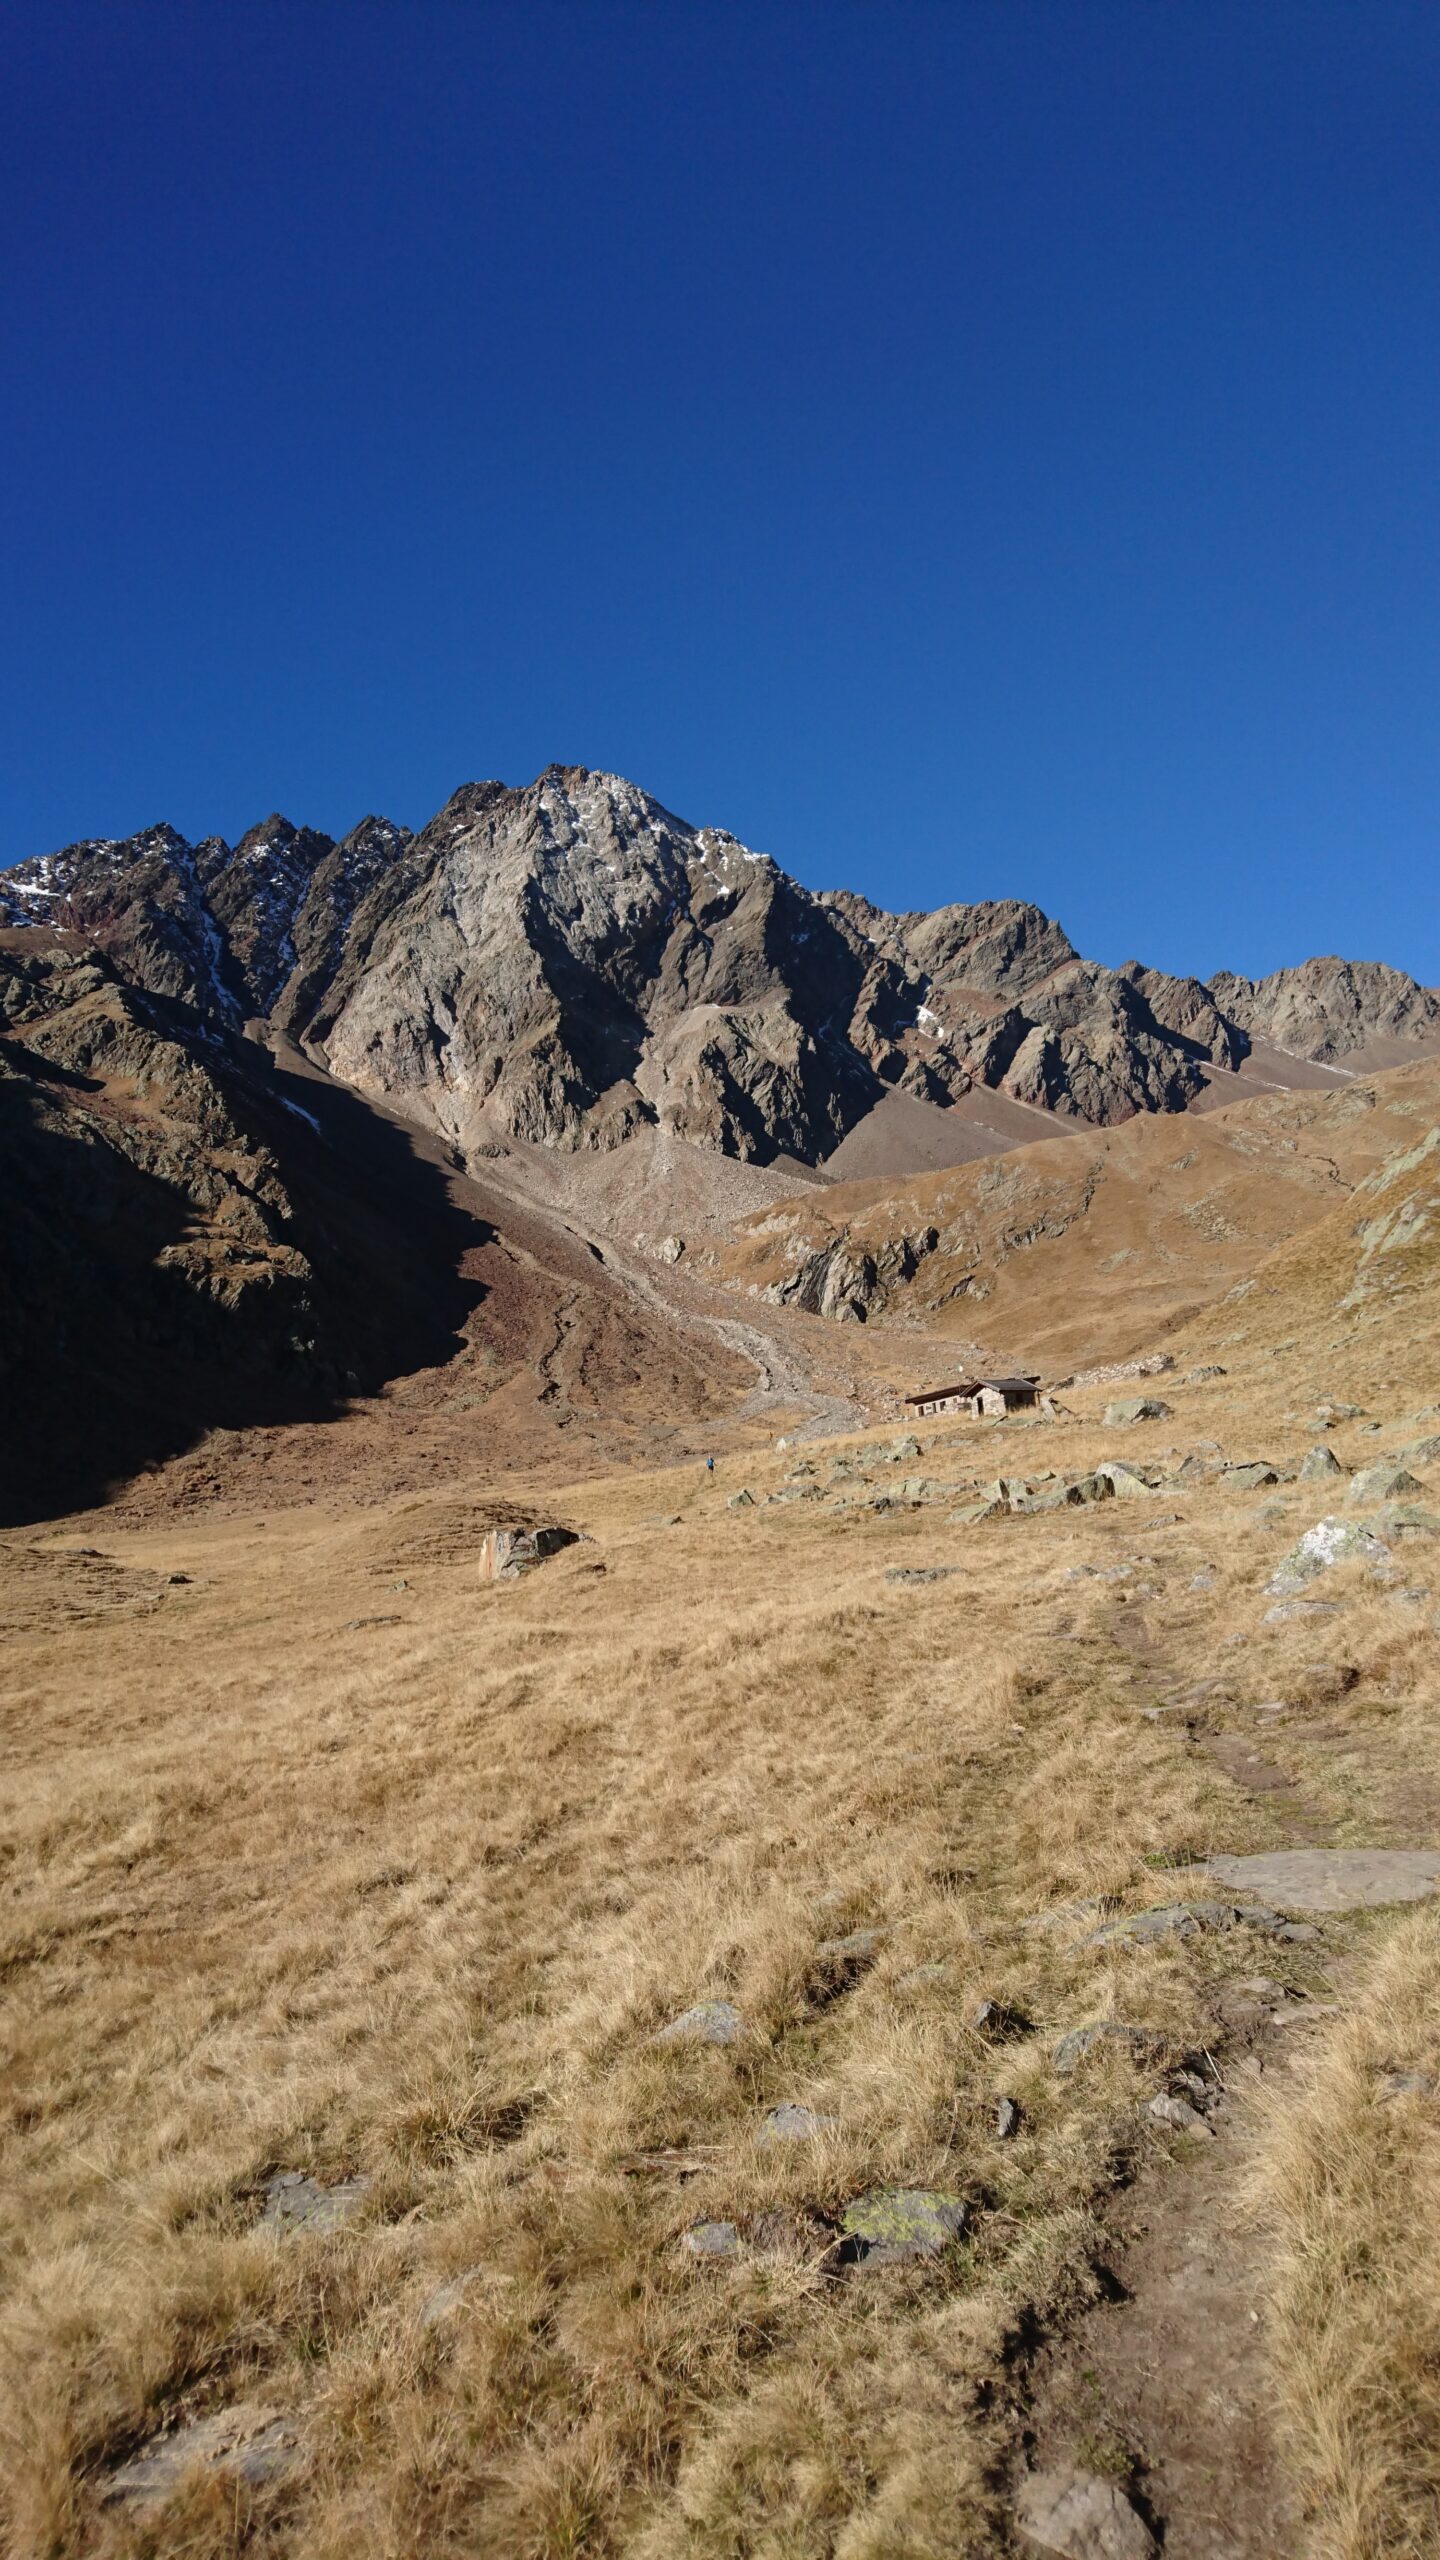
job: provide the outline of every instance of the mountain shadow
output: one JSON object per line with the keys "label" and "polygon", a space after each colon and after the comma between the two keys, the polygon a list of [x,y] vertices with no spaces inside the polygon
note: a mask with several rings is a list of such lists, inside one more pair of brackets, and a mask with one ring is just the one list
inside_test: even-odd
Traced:
{"label": "mountain shadow", "polygon": [[[136,1473],[188,1448],[211,1430],[324,1419],[393,1378],[449,1359],[486,1290],[469,1271],[495,1231],[450,1198],[443,1162],[351,1092],[278,1066],[251,1042],[198,1040],[182,1009],[144,999],[148,1045],[136,1076],[133,1037],[121,1056],[129,1078],[86,1071],[109,1061],[79,1042],[77,1064],[36,1050],[41,1033],[0,1040],[0,1526],[26,1525],[94,1505]],[[164,1112],[136,1113],[134,1087],[148,1099],[161,1075]]]}

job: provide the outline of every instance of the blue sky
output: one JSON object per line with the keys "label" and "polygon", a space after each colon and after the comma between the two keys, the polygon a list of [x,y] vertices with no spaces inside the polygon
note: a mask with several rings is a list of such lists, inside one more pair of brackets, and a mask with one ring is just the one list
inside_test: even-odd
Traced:
{"label": "blue sky", "polygon": [[893,906],[1014,893],[1038,899],[1094,957],[1256,973],[1322,949],[1385,958],[1439,981],[1440,9],[1374,0],[947,0],[646,0],[646,5],[332,0],[6,0],[0,7],[0,308],[4,329],[0,861],[156,820],[232,836],[273,807],[337,833],[370,808],[419,824],[461,780],[573,761],[624,771],[688,818],[728,826],[815,885],[852,885]]}

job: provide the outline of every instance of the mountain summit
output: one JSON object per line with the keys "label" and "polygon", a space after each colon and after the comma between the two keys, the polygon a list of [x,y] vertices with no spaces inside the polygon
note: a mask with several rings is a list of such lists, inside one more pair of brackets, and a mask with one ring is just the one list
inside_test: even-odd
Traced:
{"label": "mountain summit", "polygon": [[349,1084],[427,1119],[466,1151],[516,1141],[570,1149],[608,1148],[648,1123],[735,1158],[822,1164],[891,1093],[942,1109],[988,1092],[1067,1122],[1109,1125],[1143,1111],[1183,1111],[1260,1050],[1324,1066],[1383,1045],[1440,1041],[1440,1001],[1401,972],[1380,964],[1317,959],[1255,983],[1227,972],[1206,984],[1130,963],[1113,970],[1083,959],[1056,922],[1023,901],[988,900],[893,916],[849,892],[812,893],[722,830],[687,825],[627,780],[554,765],[526,787],[466,784],[418,834],[371,816],[338,842],[274,814],[231,847],[216,837],[192,845],[164,825],[127,839],[82,842],[0,874],[0,926],[64,926],[99,946],[123,978],[234,1026],[257,1018],[301,1043]]}

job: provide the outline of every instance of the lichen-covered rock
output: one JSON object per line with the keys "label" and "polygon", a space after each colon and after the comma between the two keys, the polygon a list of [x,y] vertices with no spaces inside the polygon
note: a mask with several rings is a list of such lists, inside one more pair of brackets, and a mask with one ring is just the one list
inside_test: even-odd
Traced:
{"label": "lichen-covered rock", "polygon": [[1340,1563],[1359,1560],[1381,1574],[1391,1569],[1389,1551],[1383,1540],[1364,1524],[1331,1516],[1315,1524],[1279,1564],[1265,1587],[1272,1597],[1288,1598],[1303,1590],[1308,1583]]}
{"label": "lichen-covered rock", "polygon": [[962,2199],[940,2191],[885,2188],[873,2190],[846,2206],[840,2221],[860,2265],[878,2266],[937,2256],[964,2231],[968,2208]]}

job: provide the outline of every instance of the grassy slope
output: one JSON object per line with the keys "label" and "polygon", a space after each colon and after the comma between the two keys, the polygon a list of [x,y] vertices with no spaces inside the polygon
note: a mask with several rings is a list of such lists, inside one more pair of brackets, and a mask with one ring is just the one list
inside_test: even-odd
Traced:
{"label": "grassy slope", "polygon": [[[479,1587],[463,1484],[388,1507],[165,1523],[104,1541],[129,1577],[110,1583],[61,1537],[11,1541],[6,1793],[4,2477],[9,2546],[41,2553],[643,2555],[643,2560],[880,2560],[995,2551],[1024,2393],[1023,2322],[1084,2295],[1104,2193],[1140,2139],[1133,2101],[1156,2082],[1114,2057],[1062,2083],[1047,2058],[1062,2029],[1106,2012],[1147,2021],[1181,2048],[1215,2039],[1215,1985],[1258,1963],[1245,1938],[1095,1955],[1024,1921],[1077,1895],[1170,1899],[1174,1861],[1285,1837],[1283,1803],[1241,1795],[1175,1720],[1140,1714],[1168,1675],[1233,1664],[1220,1730],[1299,1681],[1315,1631],[1263,1625],[1263,1576],[1325,1501],[1291,1486],[1268,1521],[1222,1490],[962,1530],[926,1512],[726,1511],[743,1462],[626,1477],[535,1497],[594,1536],[518,1588]],[[1440,2547],[1414,2502],[1411,2445],[1438,2413],[1420,2308],[1436,2294],[1430,2228],[1410,2228],[1394,2121],[1355,2097],[1356,2053],[1339,2030],[1270,2179],[1281,2376],[1322,2519],[1313,2548],[1354,2560]],[[1126,1435],[1127,1456],[1215,1434],[1236,1454],[1300,1455],[1322,1390],[1383,1416],[1332,1435],[1352,1464],[1406,1438],[1437,1377],[1434,1228],[1397,1213],[1435,1190],[1433,1156],[1272,1263],[1183,1346],[1230,1374],[1171,1394],[1176,1419]],[[1350,1574],[1331,1578],[1345,1613],[1323,1636],[1364,1674],[1335,1715],[1354,1751],[1301,1727],[1270,1741],[1331,1839],[1440,1838],[1418,1784],[1440,1741],[1428,1615]],[[249,2393],[301,2418],[308,2467],[268,2491],[201,2482],[149,2524],[99,2504],[105,2466],[172,2416]],[[819,2218],[889,2178],[965,2195],[972,2231],[945,2266],[835,2283],[821,2265]],[[1258,1959],[1304,1986],[1384,1944],[1386,2011],[1418,2017],[1434,1955],[1423,1925],[1377,1923]],[[1083,1415],[1042,1429],[962,1427],[926,1460],[938,1475],[1086,1465],[1114,1448]],[[255,2185],[279,2166],[375,2179],[353,2228],[289,2239],[256,2226]],[[780,2256],[731,2268],[695,2265],[677,2245],[692,2220],[778,2205],[795,2215]],[[727,2052],[655,2047],[654,2029],[701,1996],[733,1997],[748,2034]],[[754,2143],[762,2110],[785,2097],[835,2115],[833,2136],[779,2157]],[[872,1969],[845,1990],[815,1960],[820,1941],[868,1920],[891,1925]],[[1025,2011],[1034,2032],[996,2048],[969,2023],[987,1994]],[[418,2315],[439,2281],[470,2276],[461,2310],[431,2328]],[[939,1560],[962,1571],[932,1586],[889,1583],[885,1567]],[[1021,2137],[994,2140],[997,2091],[1021,2100]],[[776,1486],[794,1453],[747,1465],[756,1492]],[[1344,2174],[1332,2179],[1325,2129],[1342,2102]],[[944,1960],[947,1979],[904,1988],[912,1966]]]}
{"label": "grassy slope", "polygon": [[998,1353],[1058,1369],[1152,1348],[1252,1270],[1265,1254],[1327,1217],[1360,1180],[1440,1118],[1440,1061],[1427,1058],[1336,1092],[1281,1093],[1178,1119],[1140,1116],[1123,1125],[1025,1146],[1002,1158],[910,1180],[839,1185],[748,1219],[724,1259],[727,1275],[744,1286],[766,1287],[783,1278],[795,1259],[847,1228],[857,1247],[875,1251],[895,1237],[937,1227],[941,1244],[890,1302],[892,1313],[959,1341],[980,1338]]}

